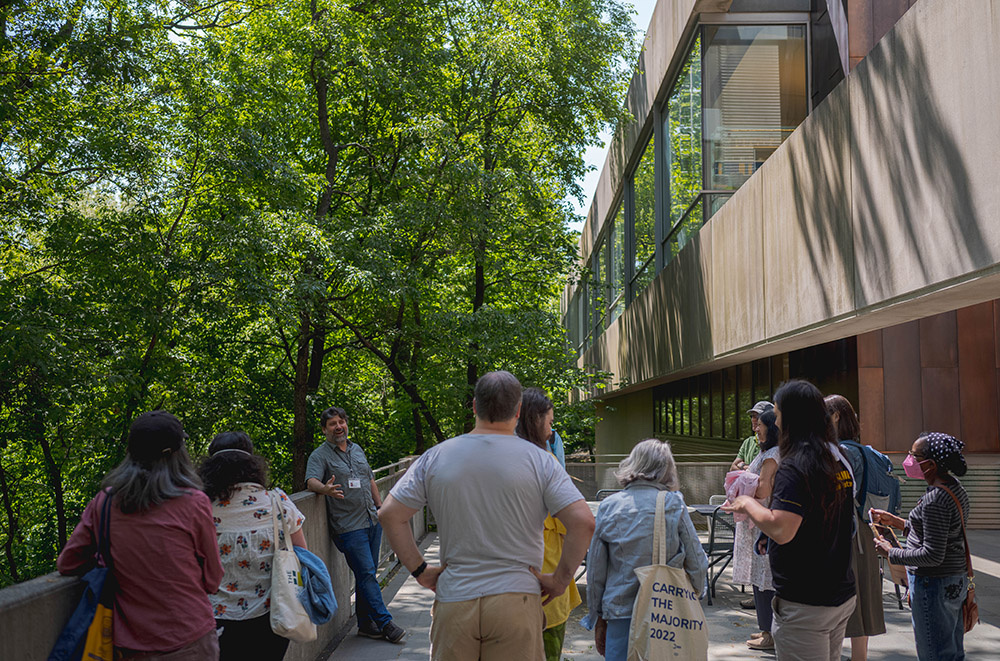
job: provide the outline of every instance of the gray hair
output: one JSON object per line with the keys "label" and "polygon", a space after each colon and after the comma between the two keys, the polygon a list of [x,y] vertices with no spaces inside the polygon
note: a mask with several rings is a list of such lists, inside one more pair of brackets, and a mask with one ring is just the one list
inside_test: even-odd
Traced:
{"label": "gray hair", "polygon": [[674,491],[678,489],[679,483],[675,462],[668,442],[655,439],[647,439],[636,445],[628,457],[621,461],[615,475],[620,485],[624,487],[637,480],[645,480],[662,483],[670,490]]}
{"label": "gray hair", "polygon": [[202,483],[196,472],[183,442],[179,449],[169,453],[149,464],[144,464],[135,460],[130,454],[114,469],[107,475],[102,484],[102,488],[112,487],[122,513],[142,512],[173,498],[182,496],[191,490],[202,490]]}

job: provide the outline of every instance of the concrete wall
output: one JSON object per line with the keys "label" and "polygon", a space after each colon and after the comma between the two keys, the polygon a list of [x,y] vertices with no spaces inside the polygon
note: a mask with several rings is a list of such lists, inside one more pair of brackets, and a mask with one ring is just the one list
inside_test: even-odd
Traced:
{"label": "concrete wall", "polygon": [[[996,154],[1000,152],[1000,126],[995,113],[1000,101],[1000,80],[994,69],[1000,55],[1000,0],[922,0],[908,10],[846,78],[670,264],[580,360],[614,372],[613,386],[602,395],[617,406],[616,397],[676,378],[897,324],[1000,297],[1000,190],[996,176]],[[676,41],[652,42],[653,50],[675,48]],[[603,212],[597,199],[591,217]]]}
{"label": "concrete wall", "polygon": [[[0,590],[0,658],[4,661],[44,661],[67,620],[73,611],[82,591],[78,579],[53,573]],[[353,576],[343,556],[329,539],[324,497],[308,492],[299,492],[292,495],[293,501],[307,519],[304,526],[307,545],[310,550],[324,560],[330,572],[338,604],[338,612],[332,620],[319,628],[317,640],[307,644],[291,643],[284,661],[312,661],[342,629],[353,613],[351,599],[354,587]],[[425,530],[422,512],[412,521],[418,540]]]}
{"label": "concrete wall", "polygon": [[636,443],[653,435],[653,402],[651,390],[645,390],[627,396],[616,398],[612,401],[599,403],[597,412],[599,417],[595,432],[597,440],[596,453],[600,456],[610,454],[628,454]]}

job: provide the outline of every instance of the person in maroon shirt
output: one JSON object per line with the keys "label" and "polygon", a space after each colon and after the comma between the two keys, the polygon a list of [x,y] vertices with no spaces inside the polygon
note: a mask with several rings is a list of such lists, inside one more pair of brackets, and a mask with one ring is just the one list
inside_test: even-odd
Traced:
{"label": "person in maroon shirt", "polygon": [[156,410],[139,415],[130,427],[127,456],[105,479],[100,493],[88,504],[56,564],[61,574],[80,575],[95,566],[97,549],[95,539],[104,498],[113,497],[110,519],[110,551],[118,586],[113,619],[113,636],[117,658],[136,660],[168,659],[172,661],[215,661],[219,656],[216,627],[208,595],[217,592],[224,573],[217,547],[210,500],[204,493],[185,447],[186,434],[179,419],[166,411]]}

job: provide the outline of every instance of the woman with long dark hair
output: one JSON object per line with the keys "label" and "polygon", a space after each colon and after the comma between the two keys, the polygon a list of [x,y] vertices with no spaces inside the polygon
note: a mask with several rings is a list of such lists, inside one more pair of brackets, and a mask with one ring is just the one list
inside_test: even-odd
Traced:
{"label": "woman with long dark hair", "polygon": [[780,387],[774,397],[781,461],[775,476],[770,510],[749,496],[740,496],[725,510],[746,513],[770,540],[767,547],[775,590],[772,631],[778,659],[839,661],[847,621],[854,609],[856,598],[850,556],[853,529],[851,499],[853,486],[847,461],[833,441],[833,429],[822,395],[817,388],[808,382],[793,380]]}
{"label": "woman with long dark hair", "polygon": [[218,656],[218,644],[208,595],[217,591],[223,572],[216,545],[210,504],[185,448],[186,435],[180,420],[166,411],[158,410],[140,414],[130,426],[127,457],[104,479],[101,492],[88,504],[56,564],[61,574],[81,574],[93,567],[100,514],[105,498],[111,498],[110,521],[110,550],[117,587],[113,620],[113,637],[117,658],[152,660],[168,654],[171,661],[214,661]]}
{"label": "woman with long dark hair", "polygon": [[[855,512],[854,516],[857,538],[851,546],[852,558],[851,562],[856,581],[857,601],[855,609],[848,622],[845,634],[851,641],[851,661],[863,661],[867,659],[868,637],[885,633],[884,611],[882,604],[882,583],[877,554],[874,547],[874,536],[867,520],[859,517],[856,511],[864,506],[865,493],[857,493],[852,504]],[[845,441],[860,441],[860,422],[850,402],[842,396],[834,394],[826,397],[825,402],[835,430],[838,443]],[[851,465],[856,481],[860,482],[864,469],[864,458],[855,448],[840,446]]]}
{"label": "woman with long dark hair", "polygon": [[875,543],[880,553],[888,557],[890,563],[906,565],[910,594],[911,615],[918,658],[922,661],[948,661],[964,659],[964,625],[962,610],[968,588],[964,524],[968,521],[970,503],[968,495],[956,477],[964,476],[968,469],[963,455],[964,443],[949,434],[924,432],[914,442],[903,465],[906,475],[914,479],[924,479],[928,486],[925,494],[910,512],[907,521],[883,510],[871,509],[871,517],[874,522],[904,530],[907,540],[906,549],[896,548],[883,538],[878,538]]}
{"label": "woman with long dark hair", "polygon": [[[733,566],[733,582],[741,584],[751,584],[753,591],[753,597],[760,634],[751,637],[747,642],[749,648],[757,650],[773,650],[771,600],[774,595],[773,581],[768,558],[755,552],[754,547],[759,531],[747,521],[738,521],[736,525]],[[760,451],[745,470],[758,476],[758,485],[753,497],[765,507],[770,506],[774,478],[779,462],[779,431],[775,423],[776,417],[773,410],[767,410],[758,417],[756,432]]]}
{"label": "woman with long dark hair", "polygon": [[[523,391],[521,408],[515,434],[552,454],[549,444],[554,416],[554,405],[544,391],[538,388],[528,388]],[[571,611],[582,602],[576,583],[571,581],[566,591],[543,606],[547,626],[543,632],[543,641],[547,661],[559,661],[565,635],[566,623]],[[544,557],[542,573],[554,572],[561,556],[566,529],[560,521],[550,515],[544,521]]]}
{"label": "woman with long dark hair", "polygon": [[[206,493],[210,497],[218,540],[217,547],[225,572],[220,590],[210,598],[219,630],[220,661],[240,661],[251,658],[263,661],[281,661],[290,641],[272,632],[270,624],[271,565],[277,540],[273,539],[272,510],[272,494],[281,504],[280,517],[287,517],[292,531],[291,544],[305,548],[306,544],[302,527],[305,518],[281,489],[267,489],[267,464],[265,458],[254,454],[253,442],[243,431],[216,434],[209,447],[209,456],[201,465],[199,471]],[[279,536],[284,534],[279,525]]]}

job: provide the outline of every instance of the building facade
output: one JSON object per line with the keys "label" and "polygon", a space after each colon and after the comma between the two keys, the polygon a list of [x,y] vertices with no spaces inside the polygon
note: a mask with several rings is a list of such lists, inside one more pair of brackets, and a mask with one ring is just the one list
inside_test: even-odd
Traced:
{"label": "building facade", "polygon": [[582,365],[611,373],[611,380],[579,396],[596,399],[601,417],[597,430],[597,454],[621,454],[649,435],[720,448],[750,434],[745,411],[789,378],[807,378],[827,393],[841,393],[854,404],[862,420],[862,440],[893,455],[905,452],[922,429],[952,433],[965,441],[970,462],[1000,463],[1000,183],[995,156],[1000,150],[1000,81],[993,64],[1000,60],[1000,11],[988,0],[659,0],[625,104],[634,119],[614,135],[580,240],[582,276],[564,292],[565,323]]}

